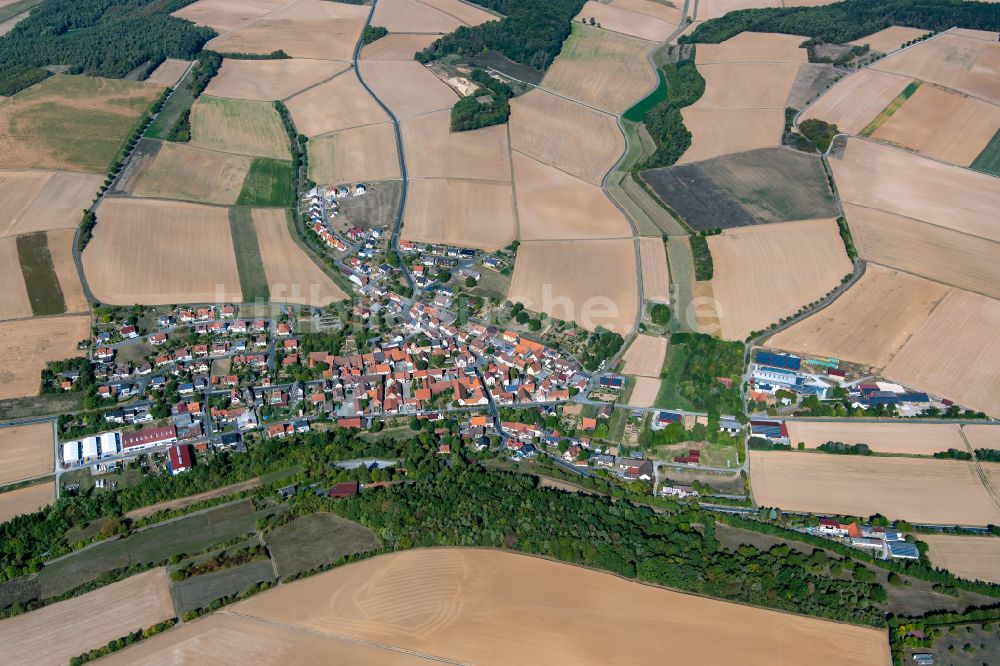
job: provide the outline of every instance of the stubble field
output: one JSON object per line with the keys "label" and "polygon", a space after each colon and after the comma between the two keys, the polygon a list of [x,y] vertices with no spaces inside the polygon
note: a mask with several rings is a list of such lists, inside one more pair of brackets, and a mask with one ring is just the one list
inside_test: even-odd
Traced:
{"label": "stubble field", "polygon": [[623,374],[658,378],[666,355],[667,347],[667,337],[638,334],[623,356]]}
{"label": "stubble field", "polygon": [[358,65],[365,81],[382,102],[400,119],[420,114],[451,108],[458,98],[456,93],[420,63],[413,61],[411,53],[410,60],[405,61],[377,60],[362,60]]}
{"label": "stubble field", "polygon": [[901,48],[904,43],[925,35],[928,31],[915,28],[894,25],[874,33],[847,43],[852,45],[863,46],[867,45],[871,50],[883,53],[890,53]]}
{"label": "stubble field", "polygon": [[318,183],[333,184],[400,178],[400,170],[393,127],[389,122],[372,125],[366,125],[314,138],[308,143],[309,163],[309,177]]}
{"label": "stubble field", "polygon": [[205,148],[230,153],[279,159],[290,159],[289,139],[284,129],[279,115],[270,102],[251,101],[217,98],[203,94],[191,108],[191,144]]}
{"label": "stubble field", "polygon": [[[377,4],[372,20],[373,24],[385,27],[391,32],[435,33],[442,34],[452,32],[464,24],[458,18],[417,0],[386,0]],[[485,15],[489,18],[495,18],[489,15]]]}
{"label": "stubble field", "polygon": [[0,485],[11,483],[53,472],[54,462],[54,441],[53,424],[46,422],[36,424],[8,427],[0,429]]}
{"label": "stubble field", "polygon": [[632,407],[648,408],[653,406],[659,393],[661,382],[659,378],[640,376],[632,378],[635,383],[634,387],[628,401],[628,405]]}
{"label": "stubble field", "polygon": [[745,9],[773,7],[771,8],[777,8],[782,6],[782,0],[700,0],[696,17],[699,21],[703,21],[720,17],[730,12]]}
{"label": "stubble field", "polygon": [[661,42],[673,33],[677,25],[647,14],[637,13],[621,7],[593,0],[589,0],[574,19],[575,21],[595,19],[604,29],[655,42]]}
{"label": "stubble field", "polygon": [[[55,490],[54,483],[50,481],[29,486],[6,492],[0,494],[0,523],[6,522],[17,516],[35,512],[44,507],[55,502]],[[0,621],[0,637],[4,635],[3,626],[3,621]]]}
{"label": "stubble field", "polygon": [[510,244],[516,237],[516,225],[511,184],[507,182],[455,179],[415,179],[410,181],[401,236],[410,241],[443,243],[492,251]]}
{"label": "stubble field", "polygon": [[780,142],[784,126],[784,111],[780,109],[712,109],[696,108],[692,105],[681,110],[684,123],[692,135],[692,143],[676,164],[685,164],[723,155],[774,146]]}
{"label": "stubble field", "polygon": [[385,112],[360,84],[354,72],[349,71],[329,81],[296,95],[287,101],[286,105],[295,123],[297,131],[310,137],[364,125],[387,122],[389,119]]}
{"label": "stubble field", "polygon": [[[422,4],[433,8],[454,17],[466,25],[473,26],[489,21],[498,20],[498,16],[463,0],[417,0]],[[418,32],[410,28],[408,32]]]}
{"label": "stubble field", "polygon": [[610,0],[610,5],[619,8],[646,15],[678,26],[683,19],[683,12],[672,2],[662,2],[659,0]]}
{"label": "stubble field", "polygon": [[77,349],[77,343],[90,337],[90,316],[65,316],[61,317],[49,317],[0,323],[0,339],[5,343],[0,357],[0,400],[10,398],[38,395],[40,383],[40,372],[49,361],[60,360],[82,356],[83,352]]}
{"label": "stubble field", "polygon": [[86,312],[89,308],[89,304],[84,294],[73,256],[75,245],[75,229],[63,229],[47,232],[47,243],[50,253],[53,266],[65,302],[65,312],[70,313]]}
{"label": "stubble field", "polygon": [[3,286],[3,290],[0,294],[0,320],[15,319],[31,316],[32,312],[31,304],[22,271],[18,252],[16,238],[12,237],[0,238],[0,282]]}
{"label": "stubble field", "polygon": [[150,162],[142,166],[134,178],[130,178],[122,187],[140,197],[170,198],[197,202],[230,205],[236,202],[254,158],[249,156],[231,154],[199,148],[191,145],[162,142]]}
{"label": "stubble field", "polygon": [[806,39],[800,36],[768,33],[742,32],[719,44],[703,44],[696,47],[695,62],[700,71],[701,65],[713,63],[764,62],[781,63],[806,63],[808,59],[806,50],[800,47]]}
{"label": "stubble field", "polygon": [[269,101],[285,99],[309,87],[331,78],[349,69],[349,63],[334,61],[299,59],[249,60],[237,59],[225,59],[219,71],[205,90],[205,94],[217,97],[264,101]]}
{"label": "stubble field", "polygon": [[857,134],[869,124],[911,82],[911,78],[867,68],[844,77],[803,113],[799,120],[818,119],[836,125],[841,132],[849,134]]}
{"label": "stubble field", "polygon": [[190,65],[191,61],[168,58],[151,74],[146,79],[147,82],[160,84],[167,86],[172,86],[177,83]]}
{"label": "stubble field", "polygon": [[928,557],[934,566],[944,568],[960,577],[972,580],[979,580],[1000,584],[1000,569],[997,565],[1000,560],[1000,538],[985,536],[967,536],[922,534],[918,538],[929,545]]}
{"label": "stubble field", "polygon": [[372,43],[364,46],[360,55],[360,60],[383,61],[411,61],[416,52],[422,50],[438,39],[439,35],[433,34],[414,34],[398,33],[387,35]]}
{"label": "stubble field", "polygon": [[640,238],[638,242],[640,251],[643,292],[644,299],[657,302],[670,303],[670,279],[664,242],[662,238],[655,237],[651,238]]}
{"label": "stubble field", "polygon": [[290,4],[292,0],[200,0],[175,12],[171,15],[188,20],[199,25],[207,25],[222,33],[231,31],[241,26],[281,7]]}
{"label": "stubble field", "polygon": [[921,455],[928,456],[951,449],[966,450],[957,424],[935,424],[914,422],[819,422],[788,420],[787,424],[789,432],[789,438],[793,445],[804,442],[807,448],[815,448],[828,441],[856,444],[861,443],[867,444],[872,451],[880,453]]}
{"label": "stubble field", "polygon": [[509,182],[511,178],[510,151],[506,127],[502,125],[460,132],[450,132],[450,111],[445,110],[407,119],[400,123],[409,176],[416,178],[458,178]]}

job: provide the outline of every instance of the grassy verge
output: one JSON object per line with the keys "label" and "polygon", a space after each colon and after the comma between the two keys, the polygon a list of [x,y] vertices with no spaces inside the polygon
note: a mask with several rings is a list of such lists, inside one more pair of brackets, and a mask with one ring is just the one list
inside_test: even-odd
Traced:
{"label": "grassy verge", "polygon": [[258,157],[253,162],[243,185],[242,190],[237,201],[237,206],[266,207],[279,207],[286,208],[295,205],[295,191],[294,176],[291,162],[289,161]]}
{"label": "grassy verge", "polygon": [[998,130],[987,145],[971,164],[969,168],[996,176],[1000,176],[1000,130]]}
{"label": "grassy verge", "polygon": [[894,99],[889,104],[885,109],[860,132],[860,136],[865,137],[869,137],[897,111],[916,91],[921,85],[921,81],[913,81],[905,87],[903,91]]}
{"label": "grassy verge", "polygon": [[253,302],[258,299],[269,300],[269,289],[254,225],[250,209],[233,207],[229,211],[229,218],[242,294],[244,302]]}
{"label": "grassy verge", "polygon": [[46,232],[38,232],[17,237],[16,241],[21,268],[34,316],[61,314],[66,311],[65,300],[54,267],[48,244]]}

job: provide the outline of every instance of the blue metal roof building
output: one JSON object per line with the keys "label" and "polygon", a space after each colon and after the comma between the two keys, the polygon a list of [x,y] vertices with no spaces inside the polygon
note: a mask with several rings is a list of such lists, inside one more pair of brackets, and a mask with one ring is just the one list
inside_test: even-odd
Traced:
{"label": "blue metal roof building", "polygon": [[801,359],[795,356],[765,351],[760,351],[757,355],[757,361],[759,364],[792,370],[799,370],[801,365]]}

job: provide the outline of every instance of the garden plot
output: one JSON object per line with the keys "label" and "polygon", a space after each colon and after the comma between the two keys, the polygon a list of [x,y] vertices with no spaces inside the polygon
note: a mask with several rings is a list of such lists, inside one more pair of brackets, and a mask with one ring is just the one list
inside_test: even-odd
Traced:
{"label": "garden plot", "polygon": [[310,137],[365,125],[387,122],[389,118],[385,112],[360,84],[354,72],[348,71],[327,82],[318,85],[287,100],[286,105],[294,120],[297,131]]}
{"label": "garden plot", "polygon": [[792,35],[765,33],[743,32],[719,44],[699,44],[696,49],[695,62],[700,72],[702,65],[717,63],[761,62],[782,63],[806,63],[808,59],[807,51],[799,47],[808,38]]}
{"label": "garden plot", "polygon": [[640,376],[658,378],[667,352],[667,337],[638,334],[623,357],[623,366],[622,370],[624,374]]}
{"label": "garden plot", "polygon": [[196,146],[230,153],[290,160],[290,143],[279,115],[270,102],[225,99],[202,95],[191,109],[191,143]]}
{"label": "garden plot", "polygon": [[670,280],[665,247],[663,239],[659,237],[638,239],[641,262],[643,293],[645,299],[658,302],[669,303],[670,299]]}
{"label": "garden plot", "polygon": [[501,125],[460,132],[450,132],[450,111],[445,110],[403,120],[400,125],[406,158],[408,176],[415,178],[460,178],[480,180],[511,181],[510,151],[506,127]]}
{"label": "garden plot", "polygon": [[84,352],[78,349],[78,343],[89,338],[91,325],[89,316],[48,317],[5,322],[0,322],[0,339],[4,342],[0,360],[0,400],[19,397],[39,395],[40,373],[48,362],[82,356]]}
{"label": "garden plot", "polygon": [[315,138],[308,143],[309,165],[309,177],[319,183],[335,184],[371,180],[394,179],[400,177],[400,168],[393,127],[390,122],[353,128]]}
{"label": "garden plot", "polygon": [[915,422],[888,422],[808,421],[788,420],[789,441],[794,445],[804,442],[807,448],[815,448],[827,442],[841,442],[847,444],[866,444],[874,452],[879,453],[928,456],[951,449],[966,450],[958,425]]}
{"label": "garden plot", "polygon": [[426,48],[440,37],[435,34],[397,34],[388,34],[372,43],[364,46],[360,55],[360,60],[387,61],[412,61],[415,53]]}
{"label": "garden plot", "polygon": [[0,428],[0,485],[7,484],[43,475],[52,473],[54,468],[54,434],[53,423],[43,422],[35,424]]}
{"label": "garden plot", "polygon": [[571,36],[564,42],[562,50],[547,72],[542,82],[543,88],[558,92],[571,98],[612,113],[621,113],[656,86],[658,79],[645,58],[653,43],[581,24],[573,23]]}
{"label": "garden plot", "polygon": [[921,534],[918,539],[928,544],[929,548],[927,555],[933,566],[946,569],[958,577],[995,583],[1000,583],[1000,568],[997,564],[1000,560],[1000,538],[985,536],[970,536]]}
{"label": "garden plot", "polygon": [[589,0],[573,20],[577,21],[594,19],[604,29],[655,42],[661,42],[667,39],[677,27],[677,23],[670,23],[659,18],[645,14],[635,12],[616,6],[593,0]]}
{"label": "garden plot", "polygon": [[84,270],[93,293],[101,302],[120,305],[216,302],[240,302],[242,298],[227,209],[187,203],[137,199],[107,198],[97,208],[97,228],[82,257]]}
{"label": "garden plot", "polygon": [[536,88],[511,100],[511,113],[509,125],[511,148],[594,184],[599,184],[624,151],[625,143],[614,117]]}
{"label": "garden plot", "polygon": [[599,326],[624,334],[632,329],[639,307],[635,249],[633,239],[612,240],[523,241],[519,247],[508,299],[523,303],[527,309],[567,321],[572,321],[589,330],[594,330]]}
{"label": "garden plot", "polygon": [[249,100],[268,101],[285,99],[348,70],[350,62],[297,59],[247,60],[226,58],[221,67],[204,92],[210,96]]}
{"label": "garden plot", "polygon": [[183,144],[165,142],[159,144],[152,159],[141,167],[136,175],[128,179],[121,187],[137,196],[178,199],[196,202],[229,205],[234,204],[239,196],[254,158],[243,155],[235,155]]}
{"label": "garden plot", "polygon": [[729,229],[708,239],[714,263],[712,286],[723,339],[741,340],[754,331],[761,330],[820,298],[837,286],[843,277],[851,272],[851,263],[846,254],[835,220],[827,219]]}
{"label": "garden plot", "polygon": [[837,126],[840,132],[855,135],[859,133],[875,118],[912,82],[910,78],[896,74],[866,68],[843,78],[802,113],[798,121],[818,119]]}
{"label": "garden plot", "polygon": [[457,94],[430,71],[418,62],[411,60],[403,62],[376,60],[363,60],[359,65],[362,77],[378,98],[400,119],[420,114],[451,108],[458,99]]}
{"label": "garden plot", "polygon": [[222,33],[226,33],[291,3],[294,0],[199,0],[194,3],[182,8],[171,15],[188,20],[198,25],[205,25],[213,28]]}
{"label": "garden plot", "polygon": [[597,238],[631,238],[631,228],[621,213],[610,201],[600,187],[583,181],[557,169],[515,152],[513,158],[520,238],[526,240]]}
{"label": "garden plot", "polygon": [[[417,0],[379,0],[372,18],[372,24],[382,26],[394,33],[404,32],[445,34],[453,32],[464,24],[459,18]],[[479,12],[487,16],[485,20],[497,18],[483,12]]]}
{"label": "garden plot", "polygon": [[867,46],[873,51],[884,53],[891,53],[901,48],[905,43],[925,35],[928,31],[916,28],[900,26],[891,26],[872,34],[846,43],[858,46]]}
{"label": "garden plot", "polygon": [[192,63],[190,61],[168,58],[158,66],[156,70],[145,79],[147,82],[160,84],[168,86],[173,86],[179,81]]}
{"label": "garden plot", "polygon": [[517,237],[512,188],[509,182],[450,179],[414,179],[410,181],[401,235],[407,240],[473,247],[491,251],[507,245]]}

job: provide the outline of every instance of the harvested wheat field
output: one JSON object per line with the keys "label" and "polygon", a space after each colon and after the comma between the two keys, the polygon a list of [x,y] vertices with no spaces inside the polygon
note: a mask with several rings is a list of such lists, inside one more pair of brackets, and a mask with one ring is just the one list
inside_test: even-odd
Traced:
{"label": "harvested wheat field", "polygon": [[[391,32],[434,33],[443,34],[452,32],[463,25],[462,21],[456,17],[417,0],[378,0],[371,24],[385,27]],[[494,17],[485,13],[481,12],[487,16],[487,20]]]}
{"label": "harvested wheat field", "polygon": [[202,95],[191,108],[191,145],[230,153],[279,159],[290,159],[290,142],[277,112],[270,102],[225,99]]}
{"label": "harvested wheat field", "polygon": [[516,238],[516,229],[511,183],[455,179],[414,179],[410,180],[402,231],[403,237],[412,241],[442,243],[491,251],[506,246]]}
{"label": "harvested wheat field", "polygon": [[666,251],[663,239],[659,237],[651,238],[638,238],[640,252],[643,292],[644,298],[648,300],[666,303],[670,303],[670,283]]}
{"label": "harvested wheat field", "polygon": [[[678,663],[735,663],[774,666],[777,653],[781,664],[825,663],[834,657],[839,664],[884,664],[889,656],[884,632],[719,601],[634,583],[609,574],[515,553],[476,549],[434,549],[398,552],[342,567],[301,582],[289,584],[234,605],[229,612],[239,617],[258,618],[270,625],[303,629],[314,635],[348,637],[362,644],[381,645],[462,663],[553,663],[606,664],[611,662],[660,664],[663,658],[639,642],[614,642],[602,637],[624,633],[654,635],[671,646],[671,657]],[[520,627],[517,641],[510,640],[509,629],[496,618],[517,616],[525,608],[534,608],[540,621]],[[727,627],[727,641],[714,640],[720,626]],[[568,628],[560,618],[574,617]]]}
{"label": "harvested wheat field", "polygon": [[1000,426],[993,424],[967,424],[962,427],[964,435],[973,449],[995,449],[1000,450]]}
{"label": "harvested wheat field", "polygon": [[461,178],[482,180],[511,181],[510,151],[506,127],[501,125],[460,132],[450,132],[450,111],[446,110],[403,120],[400,124],[408,175],[415,178]]}
{"label": "harvested wheat field", "polygon": [[910,78],[886,72],[865,68],[841,79],[815,102],[804,111],[799,120],[818,119],[837,125],[839,131],[848,134],[858,134],[892,102],[911,82]]}
{"label": "harvested wheat field", "polygon": [[782,0],[699,0],[697,7],[697,19],[703,21],[720,17],[732,11],[736,11],[744,9],[761,8],[779,8],[783,6]]}
{"label": "harvested wheat field", "polygon": [[825,309],[776,334],[767,341],[768,347],[804,354],[829,356],[882,369],[910,337],[924,324],[931,312],[950,290],[946,286],[870,263],[861,279]]}
{"label": "harvested wheat field", "polygon": [[90,287],[97,299],[103,303],[120,305],[222,302],[241,302],[242,298],[227,209],[187,203],[136,199],[106,198],[97,209],[97,223],[93,238],[82,255],[83,266]]}
{"label": "harvested wheat field", "polygon": [[30,478],[52,473],[54,466],[54,428],[51,422],[36,423],[37,424],[0,428],[0,486]]}
{"label": "harvested wheat field", "polygon": [[911,152],[852,137],[848,143],[842,158],[829,160],[842,201],[848,203],[883,210],[980,237],[1000,241],[1000,227],[997,223],[996,211],[1000,209],[1000,188],[995,177],[924,158]]}
{"label": "harvested wheat field", "polygon": [[613,116],[603,113],[536,88],[511,100],[511,113],[509,125],[511,147],[544,163],[555,167],[594,184],[600,184],[604,176],[614,165],[625,148],[624,139]]}
{"label": "harvested wheat field", "polygon": [[162,142],[151,163],[144,166],[134,179],[130,178],[126,189],[137,196],[177,199],[197,202],[230,205],[236,202],[254,158],[243,155],[235,155],[178,143]]}
{"label": "harvested wheat field", "polygon": [[103,175],[82,173],[37,171],[9,172],[0,171],[0,200],[5,204],[0,211],[0,236],[17,235],[46,230],[76,228],[80,221],[84,209],[90,205],[104,179]]}
{"label": "harvested wheat field", "polygon": [[427,47],[440,37],[435,34],[407,34],[390,34],[383,37],[370,44],[364,46],[360,54],[360,60],[387,61],[412,61],[415,53]]}
{"label": "harvested wheat field", "polygon": [[873,51],[884,53],[891,53],[901,48],[907,42],[925,35],[928,31],[916,28],[897,26],[891,26],[872,34],[846,43],[852,45],[863,46],[867,45]]}
{"label": "harvested wheat field", "polygon": [[844,204],[845,215],[851,230],[853,240],[861,257],[871,261],[995,298],[1000,298],[1000,243],[929,224],[883,211]]}
{"label": "harvested wheat field", "polygon": [[191,61],[168,58],[151,74],[146,79],[147,82],[160,84],[168,86],[173,86],[180,80],[191,64]]}
{"label": "harvested wheat field", "polygon": [[895,380],[995,416],[1000,416],[1000,335],[1000,301],[960,290],[952,290],[938,305],[924,323],[905,344],[885,368],[885,375]]}
{"label": "harvested wheat field", "polygon": [[658,82],[656,76],[646,59],[646,53],[655,45],[649,42],[574,22],[571,36],[564,42],[562,50],[543,78],[541,86],[611,113],[621,113],[654,88]]}
{"label": "harvested wheat field", "polygon": [[573,321],[591,331],[599,326],[623,334],[628,332],[635,322],[639,306],[634,241],[630,238],[613,240],[521,241],[507,299],[523,303],[527,309],[567,321]]}
{"label": "harvested wheat field", "polygon": [[360,62],[359,70],[364,80],[383,103],[400,119],[420,114],[451,108],[458,99],[456,93],[429,70],[416,61],[410,60],[405,62],[369,60]]}
{"label": "harvested wheat field", "polygon": [[672,0],[610,0],[609,4],[614,7],[649,16],[678,26],[684,18],[682,10]]}
{"label": "harvested wheat field", "polygon": [[322,0],[298,0],[234,31],[220,35],[207,43],[206,48],[224,53],[251,53],[266,54],[281,49],[294,58],[348,61],[352,59],[354,49],[369,11],[369,7]]}
{"label": "harvested wheat field", "polygon": [[[59,602],[31,612],[0,621],[0,639],[5,649],[5,657],[13,663],[64,664],[72,658],[142,628],[148,627],[173,617],[174,612],[166,569],[160,568],[139,574],[68,600]],[[60,627],[59,640],[53,640],[52,627]]]}
{"label": "harvested wheat field", "polygon": [[922,534],[918,538],[930,546],[927,554],[933,566],[946,569],[959,577],[971,580],[979,580],[1000,584],[1000,538],[987,536],[969,536]]}
{"label": "harvested wheat field", "polygon": [[733,63],[721,62],[696,66],[705,81],[705,93],[689,108],[693,110],[770,109],[784,110],[788,96],[801,65],[796,62],[745,62]]}
{"label": "harvested wheat field", "polygon": [[[54,483],[50,481],[21,488],[11,491],[0,493],[0,523],[6,522],[17,516],[32,513],[54,503],[56,499]],[[4,621],[0,621],[0,639],[4,638],[6,633],[4,625]],[[35,654],[35,660],[22,663],[39,663]],[[10,658],[8,653],[5,648],[5,658]],[[8,648],[8,643],[4,641],[4,647]]]}
{"label": "harvested wheat field", "polygon": [[691,145],[676,163],[681,164],[699,161],[713,157],[779,145],[784,127],[784,109],[700,109],[685,107],[681,111],[684,123],[692,135]]}
{"label": "harvested wheat field", "polygon": [[574,20],[577,21],[595,19],[603,29],[655,42],[662,42],[673,33],[677,25],[646,14],[639,13],[593,0],[588,0]]}
{"label": "harvested wheat field", "polygon": [[318,183],[335,184],[356,181],[391,179],[400,178],[400,168],[393,127],[389,122],[375,125],[367,125],[320,136],[310,140],[307,147],[309,158],[309,177]]}
{"label": "harvested wheat field", "polygon": [[76,229],[61,229],[47,232],[47,242],[56,275],[62,292],[67,313],[89,312],[89,303],[84,293],[73,255],[75,244]]}
{"label": "harvested wheat field", "polygon": [[292,0],[200,0],[175,12],[171,15],[191,21],[196,24],[209,26],[222,33],[231,31],[283,6],[290,4]]}
{"label": "harvested wheat field", "polygon": [[667,337],[638,334],[623,356],[623,374],[658,378],[666,355],[667,347]]}
{"label": "harvested wheat field", "polygon": [[[479,25],[486,22],[499,20],[500,16],[489,12],[465,0],[417,0],[422,4],[436,9],[457,19],[462,23],[469,26]],[[410,28],[407,32],[419,32]]]}
{"label": "harvested wheat field", "polygon": [[753,497],[760,506],[778,507],[784,510],[866,517],[878,513],[890,518],[925,523],[976,525],[996,524],[1000,518],[1000,508],[995,504],[969,461],[890,457],[850,456],[815,453],[751,450],[749,455]]}
{"label": "harvested wheat field", "polygon": [[516,152],[513,155],[517,208],[521,240],[531,240],[597,238],[632,238],[631,228],[621,212],[613,205],[600,187],[583,181],[557,169]]}
{"label": "harvested wheat field", "polygon": [[301,93],[286,101],[286,105],[293,118],[297,131],[310,137],[369,124],[388,122],[389,118],[387,114],[361,85],[353,72],[349,71],[333,79]]}
{"label": "harvested wheat field", "polygon": [[1000,104],[1000,43],[964,35],[945,32],[875,63],[872,67],[880,71],[886,71],[944,86],[995,104]]}
{"label": "harvested wheat field", "polygon": [[0,296],[0,320],[15,319],[32,316],[32,308],[22,271],[15,237],[0,238],[0,284],[4,285]]}
{"label": "harvested wheat field", "polygon": [[264,269],[269,288],[270,302],[303,304],[315,307],[324,307],[332,302],[348,297],[291,238],[286,209],[253,209],[252,216]]}
{"label": "harvested wheat field", "polygon": [[731,340],[743,339],[753,331],[765,329],[772,323],[795,313],[802,307],[821,298],[840,283],[841,278],[852,270],[835,220],[827,219],[733,228],[707,238],[715,267],[712,287],[720,320],[722,337]]}
{"label": "harvested wheat field", "polygon": [[90,338],[90,316],[77,316],[47,317],[0,323],[0,340],[4,340],[3,352],[0,356],[0,399],[38,395],[40,386],[40,372],[49,361],[62,360],[82,356],[84,352],[77,348],[77,343]]}
{"label": "harvested wheat field", "polygon": [[700,70],[701,65],[716,63],[763,62],[780,63],[804,63],[808,61],[807,51],[799,46],[808,39],[800,36],[769,33],[743,32],[719,44],[699,44],[696,50],[695,61]]}
{"label": "harvested wheat field", "polygon": [[1000,106],[931,85],[922,85],[894,114],[871,135],[875,139],[915,150],[924,155],[963,166],[969,166],[982,151],[1000,128]]}
{"label": "harvested wheat field", "polygon": [[221,67],[204,92],[211,96],[250,100],[268,101],[285,99],[350,69],[350,62],[297,59],[247,60],[226,58]]}
{"label": "harvested wheat field", "polygon": [[632,378],[635,384],[627,404],[631,407],[645,408],[652,407],[659,392],[660,384],[660,379],[651,377],[640,376]]}
{"label": "harvested wheat field", "polygon": [[0,102],[0,169],[44,169],[88,172],[104,175],[111,163],[142,115],[162,91],[163,85],[86,76],[54,75]]}
{"label": "harvested wheat field", "polygon": [[830,441],[848,444],[867,444],[872,451],[880,453],[919,455],[928,456],[951,449],[966,450],[957,424],[940,424],[896,421],[888,422],[808,421],[786,420],[790,442],[794,445],[804,441],[807,448],[815,448]]}

